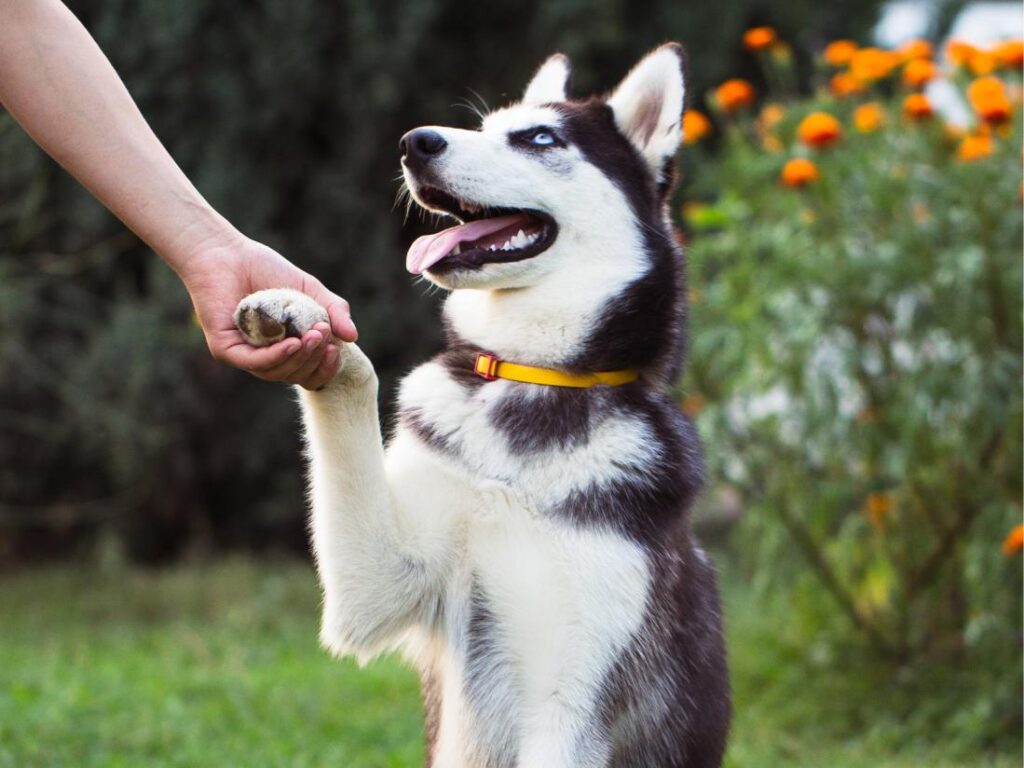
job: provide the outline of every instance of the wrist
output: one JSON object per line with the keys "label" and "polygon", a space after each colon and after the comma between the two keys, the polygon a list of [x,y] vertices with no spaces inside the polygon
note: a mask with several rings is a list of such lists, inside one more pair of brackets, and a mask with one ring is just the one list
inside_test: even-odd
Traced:
{"label": "wrist", "polygon": [[243,251],[248,239],[222,216],[207,206],[198,211],[190,219],[190,223],[177,234],[174,239],[161,247],[155,248],[159,254],[179,276],[187,284],[191,275],[202,267],[209,267],[208,262],[212,259],[234,256]]}

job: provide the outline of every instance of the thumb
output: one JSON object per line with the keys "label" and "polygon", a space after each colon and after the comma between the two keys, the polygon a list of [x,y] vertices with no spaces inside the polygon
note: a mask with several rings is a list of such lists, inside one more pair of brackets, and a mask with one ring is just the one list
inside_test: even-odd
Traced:
{"label": "thumb", "polygon": [[358,336],[358,332],[351,316],[350,306],[346,300],[335,294],[325,289],[321,289],[313,298],[327,310],[333,334],[344,341],[349,342],[355,342]]}

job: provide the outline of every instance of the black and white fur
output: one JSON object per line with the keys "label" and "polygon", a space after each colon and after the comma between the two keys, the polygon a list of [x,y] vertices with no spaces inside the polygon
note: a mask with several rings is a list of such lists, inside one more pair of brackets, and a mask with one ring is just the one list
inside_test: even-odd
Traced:
{"label": "black and white fur", "polygon": [[[450,291],[444,310],[448,349],[409,374],[400,386],[398,427],[385,450],[378,422],[376,375],[356,345],[343,345],[343,369],[324,390],[300,393],[310,461],[313,545],[324,593],[321,639],[331,651],[364,659],[399,648],[421,673],[426,712],[427,764],[439,768],[703,768],[720,765],[731,715],[715,572],[690,532],[686,513],[702,482],[702,459],[695,430],[664,390],[680,373],[685,318],[683,262],[666,213],[684,98],[682,49],[670,43],[647,55],[608,98],[568,100],[569,60],[557,54],[540,67],[521,102],[487,115],[478,132],[433,126],[446,148],[425,162],[405,162],[405,179],[415,199],[432,208],[427,189],[441,190],[468,210],[513,208],[543,212],[558,228],[551,246],[530,258],[464,264],[455,256],[425,276]],[[579,373],[637,367],[642,379],[623,386],[570,389],[479,378],[471,370],[479,350],[515,362]],[[298,334],[326,315],[301,294],[272,291],[255,294],[239,306],[238,323],[253,343],[266,343],[266,321]],[[530,146],[539,129],[558,141]]]}

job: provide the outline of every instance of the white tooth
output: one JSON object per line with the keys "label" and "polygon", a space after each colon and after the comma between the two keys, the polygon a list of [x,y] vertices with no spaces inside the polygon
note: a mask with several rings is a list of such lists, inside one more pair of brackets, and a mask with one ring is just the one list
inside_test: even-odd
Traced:
{"label": "white tooth", "polygon": [[461,243],[457,244],[452,252],[453,255],[457,255],[461,253]]}
{"label": "white tooth", "polygon": [[494,251],[498,248],[497,247],[496,245],[492,243],[492,244],[488,246],[488,250],[490,251]]}
{"label": "white tooth", "polygon": [[502,250],[511,250],[513,246],[512,246],[510,241],[506,241],[502,246]]}

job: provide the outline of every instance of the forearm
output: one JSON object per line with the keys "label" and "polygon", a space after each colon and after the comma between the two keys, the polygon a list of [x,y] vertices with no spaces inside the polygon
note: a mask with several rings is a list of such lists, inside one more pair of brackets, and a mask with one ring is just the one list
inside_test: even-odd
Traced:
{"label": "forearm", "polygon": [[230,224],[207,204],[155,136],[106,57],[74,15],[58,0],[0,0],[0,102],[31,136],[48,153],[181,274],[190,258],[212,243],[229,243],[238,236]]}
{"label": "forearm", "polygon": [[[356,338],[347,303],[273,250],[243,236],[203,199],[151,130],[108,60],[81,24],[59,0],[0,0],[0,103],[42,147],[167,262],[183,280],[191,296],[208,345],[214,357],[267,380],[288,381],[316,389],[335,374],[338,358],[333,346],[322,343],[330,331],[346,341]],[[327,309],[332,325],[310,330],[300,344],[291,340],[259,350],[248,346],[233,324],[232,310],[243,296],[265,288],[290,288],[301,291]]]}

